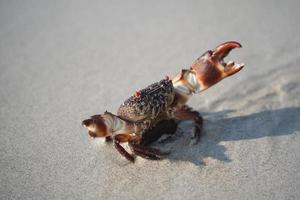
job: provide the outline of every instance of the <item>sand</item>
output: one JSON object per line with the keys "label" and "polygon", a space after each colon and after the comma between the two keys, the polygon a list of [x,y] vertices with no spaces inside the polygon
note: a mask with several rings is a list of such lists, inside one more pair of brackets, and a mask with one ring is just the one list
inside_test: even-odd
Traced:
{"label": "sand", "polygon": [[[276,2],[258,1],[191,1],[187,2],[163,1],[88,1],[0,1],[0,8],[0,131],[0,169],[0,199],[203,199],[270,199],[275,200],[300,199],[300,44],[299,1]],[[107,111],[115,112],[120,104],[135,91],[168,75],[175,75],[181,68],[186,68],[203,52],[229,40],[237,40],[243,45],[242,49],[234,50],[226,60],[234,59],[247,65],[242,71],[200,94],[193,97],[189,104],[204,116],[204,136],[198,145],[190,145],[190,123],[181,123],[177,134],[163,143],[155,143],[159,148],[172,150],[172,154],[162,161],[151,161],[138,158],[134,165],[121,157],[111,145],[105,145],[103,140],[89,141],[86,130],[81,125],[81,121],[91,115]]]}

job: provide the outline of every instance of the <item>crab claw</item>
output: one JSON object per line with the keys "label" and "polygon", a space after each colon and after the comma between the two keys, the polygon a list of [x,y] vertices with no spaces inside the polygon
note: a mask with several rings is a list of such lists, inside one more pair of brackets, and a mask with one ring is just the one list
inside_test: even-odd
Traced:
{"label": "crab claw", "polygon": [[229,54],[232,49],[237,48],[243,47],[238,42],[230,41],[231,42],[226,42],[216,47],[214,51],[208,51],[201,56],[191,65],[191,69],[196,75],[198,82],[201,86],[201,90],[204,90],[225,78],[234,74],[241,70],[244,66],[244,64],[240,64],[233,62],[235,61],[230,61],[226,63],[223,59]]}
{"label": "crab claw", "polygon": [[91,138],[100,137],[104,137],[108,135],[108,133],[106,125],[101,115],[95,115],[93,116],[92,116],[88,119],[82,121],[82,126],[83,126],[88,129],[88,133]]}
{"label": "crab claw", "polygon": [[240,43],[233,41],[229,42],[226,42],[222,44],[221,44],[217,47],[216,48],[213,53],[213,55],[214,57],[220,59],[218,60],[222,59],[228,55],[232,49],[236,48],[240,48],[242,47]]}

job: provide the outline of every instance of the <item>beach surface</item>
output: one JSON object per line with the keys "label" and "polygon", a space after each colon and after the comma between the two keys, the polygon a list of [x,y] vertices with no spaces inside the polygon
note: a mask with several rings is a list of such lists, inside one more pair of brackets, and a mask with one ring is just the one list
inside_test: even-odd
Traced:
{"label": "beach surface", "polygon": [[[4,1],[0,2],[0,166],[0,199],[138,199],[194,199],[211,200],[215,199],[232,200],[246,199],[295,200],[300,199],[300,19],[300,1],[163,1]],[[138,158],[134,164],[127,161],[110,145],[99,139],[93,141],[88,138],[87,130],[81,126],[81,121],[92,115],[102,113],[106,110],[115,113],[120,104],[135,91],[163,78],[167,75],[172,76],[184,68],[188,68],[193,61],[207,50],[214,49],[218,44],[232,40],[240,42],[244,47],[233,51],[225,61],[234,60],[245,65],[244,69],[190,100],[188,104],[201,113],[204,119],[204,135],[198,144],[191,145],[191,123],[183,122],[174,136],[154,145],[158,148],[172,152],[162,161],[152,161]]]}

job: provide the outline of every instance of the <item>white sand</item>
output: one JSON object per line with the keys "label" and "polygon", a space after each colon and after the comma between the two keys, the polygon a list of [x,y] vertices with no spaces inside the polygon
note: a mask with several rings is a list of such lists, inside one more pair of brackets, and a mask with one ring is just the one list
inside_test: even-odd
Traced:
{"label": "white sand", "polygon": [[[0,199],[230,199],[270,199],[275,200],[300,199],[300,22],[299,1],[281,3],[256,1],[215,2],[211,1],[181,3],[171,2],[102,2],[48,1],[43,3],[39,1],[0,1],[0,117],[1,121],[0,150],[0,176],[1,180]],[[111,145],[104,145],[102,140],[93,143],[88,139],[86,131],[79,123],[88,116],[108,110],[114,112],[123,101],[136,90],[162,78],[166,75],[173,75],[188,65],[206,50],[213,48],[220,43],[229,40],[241,41],[244,48],[234,51],[227,60],[234,59],[247,65],[242,71],[192,99],[189,104],[204,115],[205,135],[197,146],[190,146],[190,127],[186,122],[180,126],[184,133],[179,133],[165,144],[155,144],[162,149],[172,149],[172,154],[164,161],[150,161],[139,158],[135,164],[128,163]]]}

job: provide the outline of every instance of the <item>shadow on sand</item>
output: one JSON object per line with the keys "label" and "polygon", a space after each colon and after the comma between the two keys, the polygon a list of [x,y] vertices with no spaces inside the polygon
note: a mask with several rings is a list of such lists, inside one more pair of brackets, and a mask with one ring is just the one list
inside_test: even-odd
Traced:
{"label": "shadow on sand", "polygon": [[[244,116],[232,117],[226,116],[231,112],[230,110],[213,113],[202,113],[204,120],[204,135],[199,143],[195,145],[191,145],[189,144],[191,140],[188,131],[177,131],[176,136],[167,140],[163,145],[156,142],[154,146],[158,145],[166,149],[171,149],[171,153],[167,158],[174,161],[188,161],[198,165],[203,165],[203,159],[210,157],[221,161],[228,162],[232,160],[225,154],[226,148],[219,142],[226,141],[233,141],[257,139],[265,137],[273,137],[292,134],[300,131],[300,107],[290,107],[276,110],[272,110],[264,111]],[[191,125],[185,122],[180,125],[180,129],[185,130],[190,130]]]}

